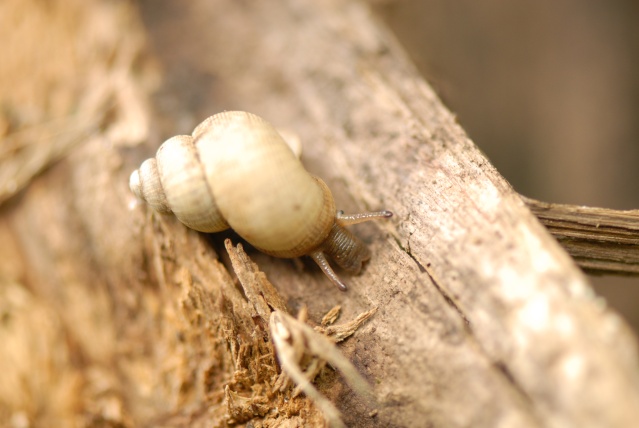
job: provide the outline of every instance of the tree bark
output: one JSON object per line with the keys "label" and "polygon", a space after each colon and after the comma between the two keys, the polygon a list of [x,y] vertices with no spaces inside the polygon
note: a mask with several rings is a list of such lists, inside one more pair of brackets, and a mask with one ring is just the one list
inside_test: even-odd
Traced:
{"label": "tree bark", "polygon": [[[1,366],[13,368],[0,383],[0,420],[73,425],[109,423],[130,426],[315,426],[323,417],[308,399],[269,390],[278,372],[267,330],[236,284],[222,241],[233,234],[201,235],[135,201],[128,188],[128,175],[168,137],[189,132],[206,116],[224,110],[248,110],[297,133],[303,141],[302,162],[331,187],[339,209],[349,212],[386,208],[396,213],[392,221],[354,227],[374,255],[360,276],[345,276],[350,289],[342,294],[310,263],[297,264],[248,250],[294,315],[305,305],[314,324],[335,305],[341,305],[343,321],[376,307],[379,311],[340,347],[372,385],[376,403],[364,402],[327,369],[316,384],[337,405],[347,426],[526,427],[549,426],[631,426],[639,417],[639,363],[636,340],[624,322],[593,294],[586,278],[509,185],[476,148],[390,36],[362,3],[332,0],[268,2],[222,0],[189,2],[141,1],[137,10],[129,3],[94,1],[64,3],[73,23],[71,40],[91,46],[72,58],[93,68],[91,76],[59,71],[63,82],[78,80],[81,88],[61,110],[40,103],[48,116],[67,114],[84,105],[94,105],[102,126],[3,207],[0,236],[5,252],[0,268],[5,319],[0,331],[9,345],[0,353]],[[42,34],[68,27],[51,18]],[[41,14],[52,13],[38,2],[30,2]]]}

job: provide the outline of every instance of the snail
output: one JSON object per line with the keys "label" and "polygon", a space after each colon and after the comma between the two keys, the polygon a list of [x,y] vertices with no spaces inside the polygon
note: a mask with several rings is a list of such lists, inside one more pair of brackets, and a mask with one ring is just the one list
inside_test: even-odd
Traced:
{"label": "snail", "polygon": [[308,255],[315,261],[332,282],[343,291],[346,287],[327,262],[327,255],[345,270],[356,273],[360,271],[363,262],[370,258],[370,250],[344,226],[392,216],[391,211],[384,211],[345,215],[343,211],[337,211],[331,191],[321,179],[308,173],[290,148],[274,127],[262,118],[247,112],[231,111],[217,114],[208,118],[196,127],[191,136],[181,135],[170,138],[161,145],[154,158],[147,159],[131,175],[129,184],[133,193],[160,213],[172,213],[186,226],[201,232],[217,232],[230,228],[259,250],[275,257],[292,258]]}

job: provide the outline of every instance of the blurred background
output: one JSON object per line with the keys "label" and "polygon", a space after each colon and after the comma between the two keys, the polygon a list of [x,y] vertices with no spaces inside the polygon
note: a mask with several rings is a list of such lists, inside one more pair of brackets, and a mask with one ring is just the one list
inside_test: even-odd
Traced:
{"label": "blurred background", "polygon": [[[639,209],[639,25],[639,3],[635,0],[563,0],[555,2],[485,0],[481,2],[470,0],[370,0],[373,9],[395,34],[423,75],[434,88],[468,134],[519,193],[542,201],[603,207],[615,209]],[[590,276],[595,289],[639,331],[639,278]]]}

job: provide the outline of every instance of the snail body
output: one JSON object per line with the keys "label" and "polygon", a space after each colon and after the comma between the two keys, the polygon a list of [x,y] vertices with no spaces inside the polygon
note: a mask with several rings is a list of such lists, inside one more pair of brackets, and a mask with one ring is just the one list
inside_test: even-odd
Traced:
{"label": "snail body", "polygon": [[358,273],[363,262],[370,257],[369,250],[343,226],[382,217],[391,217],[391,213],[387,211],[346,216],[336,210],[333,195],[322,180],[309,174],[273,126],[260,117],[244,112],[223,112],[210,117],[196,127],[191,136],[182,135],[173,137],[163,143],[154,158],[148,159],[130,177],[130,188],[137,197],[144,200],[155,210],[162,213],[173,213],[186,226],[202,232],[217,232],[231,228],[260,251],[274,256],[288,258],[310,255],[337,286],[346,289],[326,260],[325,253],[346,270]]}

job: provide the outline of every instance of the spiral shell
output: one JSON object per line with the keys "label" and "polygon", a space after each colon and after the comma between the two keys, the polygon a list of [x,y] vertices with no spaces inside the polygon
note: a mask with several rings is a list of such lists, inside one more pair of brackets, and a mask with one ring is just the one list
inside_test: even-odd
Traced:
{"label": "spiral shell", "polygon": [[[344,287],[325,260],[324,252],[332,256],[341,266],[357,272],[369,255],[367,249],[340,225],[331,191],[322,180],[309,174],[274,127],[261,118],[249,113],[236,111],[220,113],[210,117],[196,127],[191,136],[182,135],[169,138],[158,150],[155,158],[148,159],[130,176],[130,189],[159,213],[173,212],[180,221],[189,227],[202,232],[218,232],[231,227],[243,238],[261,251],[274,256],[287,258],[311,255],[333,281]],[[389,216],[389,212],[360,215],[367,216],[365,220],[352,220],[351,223]],[[335,250],[335,243],[326,243],[330,234],[345,244]]]}

